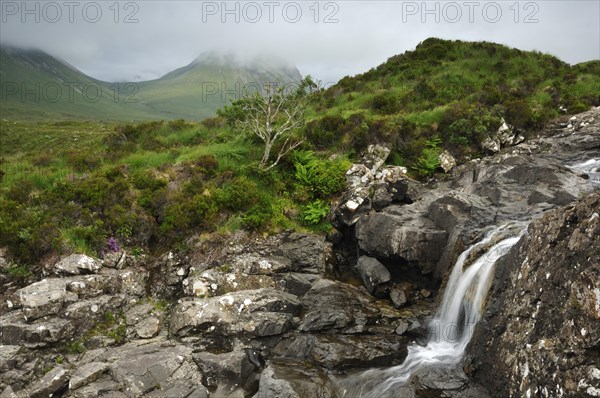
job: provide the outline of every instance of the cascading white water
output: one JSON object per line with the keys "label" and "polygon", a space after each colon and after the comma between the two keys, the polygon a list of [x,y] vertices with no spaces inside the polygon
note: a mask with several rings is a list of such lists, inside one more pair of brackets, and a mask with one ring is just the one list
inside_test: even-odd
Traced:
{"label": "cascading white water", "polygon": [[[449,367],[457,365],[462,359],[466,347],[472,336],[474,327],[480,318],[490,284],[494,263],[520,240],[520,234],[523,229],[519,227],[519,235],[504,239],[487,248],[492,242],[505,235],[512,226],[505,225],[491,231],[482,240],[465,251],[460,255],[450,275],[440,307],[430,325],[430,339],[425,346],[412,345],[408,347],[408,355],[401,365],[383,370],[371,370],[363,373],[362,378],[372,381],[369,383],[364,383],[359,392],[359,396],[365,398],[379,398],[387,396],[402,386],[418,370],[428,367]],[[486,248],[488,249],[467,267],[463,269],[472,253]],[[379,380],[377,386],[368,386],[375,379]],[[353,392],[345,396],[354,396]]]}
{"label": "cascading white water", "polygon": [[589,159],[589,160],[569,166],[568,167],[575,170],[585,173],[590,177],[590,181],[600,184],[600,159]]}

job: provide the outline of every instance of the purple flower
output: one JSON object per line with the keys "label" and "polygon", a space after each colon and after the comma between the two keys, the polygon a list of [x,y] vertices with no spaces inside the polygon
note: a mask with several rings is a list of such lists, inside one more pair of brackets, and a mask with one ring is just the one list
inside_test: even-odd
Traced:
{"label": "purple flower", "polygon": [[118,242],[114,237],[110,237],[107,241],[107,246],[110,251],[114,252],[118,252],[119,250],[119,246]]}

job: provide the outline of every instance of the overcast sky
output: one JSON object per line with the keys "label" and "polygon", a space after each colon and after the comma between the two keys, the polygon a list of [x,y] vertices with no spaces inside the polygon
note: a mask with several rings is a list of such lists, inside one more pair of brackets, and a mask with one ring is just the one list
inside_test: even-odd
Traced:
{"label": "overcast sky", "polygon": [[0,40],[6,44],[40,48],[67,61],[84,72],[96,78],[109,81],[136,81],[157,78],[170,71],[187,64],[204,51],[217,50],[251,56],[258,54],[265,57],[276,56],[298,67],[303,75],[310,74],[326,83],[336,81],[343,76],[361,73],[385,61],[389,57],[411,49],[428,37],[496,42],[526,50],[537,50],[555,55],[570,63],[575,63],[600,58],[600,1],[463,1],[449,2],[373,1],[258,1],[254,2],[166,1],[106,1],[84,2],[60,0],[56,1],[12,1],[0,0]]}

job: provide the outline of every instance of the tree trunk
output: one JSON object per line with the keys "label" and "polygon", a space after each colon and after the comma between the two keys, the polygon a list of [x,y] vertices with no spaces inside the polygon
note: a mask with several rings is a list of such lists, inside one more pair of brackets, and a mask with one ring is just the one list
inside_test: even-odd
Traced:
{"label": "tree trunk", "polygon": [[260,164],[263,168],[267,166],[269,160],[270,154],[271,149],[273,144],[272,142],[266,142],[265,144],[265,148],[263,154],[263,156],[260,162]]}

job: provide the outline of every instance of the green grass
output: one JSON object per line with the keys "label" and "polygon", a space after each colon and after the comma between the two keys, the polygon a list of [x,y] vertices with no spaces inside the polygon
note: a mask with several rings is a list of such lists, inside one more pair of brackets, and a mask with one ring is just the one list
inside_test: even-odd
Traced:
{"label": "green grass", "polygon": [[[226,233],[242,228],[266,232],[292,228],[305,229],[299,216],[301,207],[318,198],[326,203],[344,187],[337,183],[349,165],[346,160],[324,162],[318,181],[301,182],[296,179],[292,162],[283,162],[280,168],[263,174],[256,166],[261,155],[261,145],[226,127],[207,127],[201,123],[187,122],[157,122],[126,126],[113,125],[111,129],[102,128],[97,135],[83,135],[81,131],[94,131],[99,124],[92,122],[58,123],[30,123],[24,124],[2,123],[0,135],[12,134],[12,145],[4,148],[0,189],[0,245],[8,247],[18,263],[30,264],[53,252],[64,253],[75,252],[98,256],[107,251],[109,238],[117,241],[119,246],[131,251],[151,253],[180,245],[193,233]],[[82,138],[71,145],[64,145],[74,134]],[[33,131],[46,133],[44,140],[37,140]],[[326,191],[315,189],[322,185]],[[19,142],[28,142],[22,148]]]}

